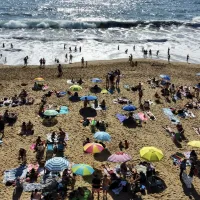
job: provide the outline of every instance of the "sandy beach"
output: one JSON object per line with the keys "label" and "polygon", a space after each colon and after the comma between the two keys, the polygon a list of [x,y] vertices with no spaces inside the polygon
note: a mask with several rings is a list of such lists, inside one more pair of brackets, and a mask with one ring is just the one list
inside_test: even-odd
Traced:
{"label": "sandy beach", "polygon": [[[183,85],[194,86],[200,82],[199,77],[194,74],[200,72],[200,65],[181,63],[168,63],[164,61],[144,60],[145,59],[138,60],[138,66],[133,68],[125,58],[121,60],[99,61],[90,61],[87,68],[81,68],[80,63],[76,63],[68,65],[63,65],[63,77],[57,78],[57,65],[51,66],[46,66],[44,70],[36,66],[21,67],[17,66],[1,66],[0,71],[0,97],[10,97],[20,93],[22,89],[26,90],[30,96],[34,97],[35,101],[33,105],[26,105],[14,107],[0,107],[0,113],[3,114],[6,109],[18,114],[17,122],[12,126],[5,126],[5,136],[3,139],[3,143],[0,147],[0,170],[2,178],[0,185],[0,200],[11,200],[14,186],[6,186],[2,183],[3,177],[3,172],[8,169],[18,167],[20,163],[17,158],[19,149],[23,148],[27,150],[27,163],[35,163],[35,153],[29,148],[40,135],[42,140],[46,140],[46,134],[53,131],[57,131],[60,127],[68,133],[69,137],[65,154],[69,161],[75,163],[85,163],[90,165],[94,168],[100,170],[102,169],[101,165],[107,163],[102,157],[83,153],[83,141],[88,137],[94,142],[93,134],[89,127],[84,127],[80,122],[83,118],[80,114],[80,109],[83,108],[83,102],[70,102],[67,97],[57,98],[55,94],[48,98],[47,103],[59,106],[64,105],[68,106],[69,110],[68,114],[57,117],[58,122],[55,126],[49,127],[44,126],[42,122],[43,120],[38,114],[39,106],[42,96],[46,92],[40,91],[33,91],[34,78],[39,77],[44,78],[49,87],[49,90],[66,91],[71,86],[67,84],[67,80],[72,78],[76,80],[82,78],[84,82],[82,85],[83,89],[77,93],[81,96],[91,94],[90,89],[94,84],[90,80],[95,77],[103,79],[102,83],[98,84],[101,89],[105,88],[105,77],[107,73],[113,70],[119,69],[123,75],[120,82],[120,90],[114,92],[114,94],[104,94],[98,93],[97,96],[100,102],[105,98],[107,109],[105,112],[97,111],[97,120],[104,120],[108,125],[106,130],[111,136],[111,142],[106,145],[111,154],[119,151],[118,143],[125,140],[129,141],[130,147],[124,151],[133,157],[130,163],[137,164],[141,161],[139,150],[145,146],[154,146],[162,150],[164,154],[164,158],[159,162],[154,163],[156,170],[164,181],[167,187],[163,192],[145,195],[140,199],[149,200],[159,199],[166,200],[186,200],[190,198],[185,193],[181,182],[179,179],[179,168],[173,165],[173,161],[170,157],[173,153],[191,151],[192,147],[188,146],[186,141],[181,142],[182,147],[178,148],[164,130],[162,126],[168,125],[174,127],[168,118],[163,113],[162,108],[176,107],[177,108],[186,104],[189,100],[185,98],[176,102],[167,103],[162,96],[162,104],[155,104],[151,105],[151,111],[156,117],[155,121],[149,120],[140,127],[130,128],[123,126],[116,117],[117,113],[125,114],[122,109],[122,105],[113,103],[113,99],[120,97],[125,97],[130,100],[138,109],[136,113],[140,111],[138,101],[138,92],[127,91],[123,86],[126,85],[134,86],[141,82],[143,83],[144,91],[143,100],[151,100],[155,102],[154,95],[156,91],[160,94],[160,88],[151,89],[147,81],[149,77],[159,77],[160,74],[166,74],[170,75],[172,83],[176,85]],[[197,118],[185,119],[180,119],[185,131],[185,135],[188,141],[199,140],[200,136],[196,134],[192,127],[199,127],[200,111],[192,109]],[[34,135],[28,136],[20,136],[19,134],[22,122],[27,122],[30,120],[34,126]],[[193,191],[191,199],[200,199],[200,179],[194,176],[193,181]],[[91,189],[91,178],[87,178],[77,177],[77,181],[75,187],[84,186]],[[108,195],[109,200],[113,199],[118,200],[122,199],[128,200],[132,197],[127,193],[122,192],[120,195]],[[30,193],[23,192],[21,199],[26,200],[30,199]],[[198,155],[200,155],[200,149],[194,148]],[[116,163],[110,163],[111,166],[116,166]]]}

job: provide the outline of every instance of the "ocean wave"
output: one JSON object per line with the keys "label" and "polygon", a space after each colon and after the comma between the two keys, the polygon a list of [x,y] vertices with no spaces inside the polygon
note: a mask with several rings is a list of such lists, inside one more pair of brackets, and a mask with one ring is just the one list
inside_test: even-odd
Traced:
{"label": "ocean wave", "polygon": [[39,20],[31,21],[33,20],[25,21],[21,21],[12,20],[8,21],[0,21],[0,28],[11,29],[22,29],[20,28],[29,29],[50,29],[48,28],[55,29],[61,29],[59,28],[68,29],[78,29],[99,28],[105,29],[112,28],[125,28],[140,27],[144,27],[148,26],[150,28],[159,28],[163,27],[180,26],[185,26],[193,28],[199,28],[200,26],[200,22],[194,21],[190,22],[172,21],[87,21],[83,22],[73,21],[68,21],[60,20],[62,21]]}

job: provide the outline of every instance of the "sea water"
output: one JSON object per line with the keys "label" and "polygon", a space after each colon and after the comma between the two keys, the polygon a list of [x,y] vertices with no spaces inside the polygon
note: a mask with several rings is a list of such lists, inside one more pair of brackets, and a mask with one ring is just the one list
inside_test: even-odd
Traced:
{"label": "sea water", "polygon": [[[133,58],[143,58],[142,48],[152,51],[152,59],[162,59],[167,60],[168,49],[170,47],[171,61],[182,61],[186,62],[186,57],[189,53],[191,63],[200,63],[200,0],[115,0],[18,0],[0,0],[0,55],[1,53],[0,63],[10,65],[23,65],[25,56],[29,56],[28,65],[38,65],[40,58],[46,58],[46,64],[55,64],[55,58],[59,59],[60,63],[66,63],[70,61],[65,59],[66,54],[70,55],[69,48],[72,47],[73,62],[79,62],[83,56],[86,61],[95,60],[102,60],[124,58],[128,58],[129,54],[133,54]],[[158,49],[159,51],[159,57],[155,56]],[[128,49],[128,53],[124,54],[126,49]],[[77,47],[77,53],[73,50]],[[82,52],[78,51],[81,46]],[[63,48],[66,43],[66,49]],[[132,49],[135,45],[135,51]],[[2,47],[4,42],[5,48]],[[13,48],[10,47],[12,42]]]}

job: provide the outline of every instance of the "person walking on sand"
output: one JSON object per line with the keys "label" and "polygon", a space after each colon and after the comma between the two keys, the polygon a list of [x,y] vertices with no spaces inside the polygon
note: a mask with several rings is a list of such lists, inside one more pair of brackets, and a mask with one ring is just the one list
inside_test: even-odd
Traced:
{"label": "person walking on sand", "polygon": [[170,55],[170,48],[168,48],[168,55]]}
{"label": "person walking on sand", "polygon": [[107,193],[109,189],[110,183],[111,185],[111,180],[106,176],[108,175],[104,175],[103,180],[102,178],[102,183],[103,195],[103,199],[106,198],[107,200]]}
{"label": "person walking on sand", "polygon": [[143,95],[143,90],[141,88],[138,93],[139,99],[138,103],[139,101],[139,105],[141,105],[141,103]]}
{"label": "person walking on sand", "polygon": [[159,50],[157,50],[157,54],[156,52],[157,57],[159,57]]}
{"label": "person walking on sand", "polygon": [[69,63],[72,63],[73,56],[71,55],[73,54],[70,54],[70,58]]}
{"label": "person walking on sand", "polygon": [[63,74],[62,67],[60,63],[57,68],[58,70],[58,77],[61,77]]}
{"label": "person walking on sand", "polygon": [[189,53],[187,56],[187,64],[189,61]]}
{"label": "person walking on sand", "polygon": [[43,57],[42,62],[43,68],[45,68],[45,65],[46,61]]}
{"label": "person walking on sand", "polygon": [[40,63],[40,69],[42,67],[43,59],[42,61],[42,57],[39,61]]}
{"label": "person walking on sand", "polygon": [[170,63],[170,54],[168,54],[168,63]]}
{"label": "person walking on sand", "polygon": [[81,67],[84,67],[84,57],[82,57],[81,62]]}

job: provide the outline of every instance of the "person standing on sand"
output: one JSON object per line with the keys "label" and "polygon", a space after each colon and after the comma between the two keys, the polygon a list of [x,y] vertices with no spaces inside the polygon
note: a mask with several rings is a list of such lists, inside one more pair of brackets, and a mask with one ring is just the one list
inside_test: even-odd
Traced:
{"label": "person standing on sand", "polygon": [[189,60],[189,53],[187,56],[187,64]]}
{"label": "person standing on sand", "polygon": [[84,57],[82,57],[81,62],[81,67],[84,67]]}
{"label": "person standing on sand", "polygon": [[157,57],[159,57],[159,50],[157,50],[157,54],[156,52]]}
{"label": "person standing on sand", "polygon": [[102,183],[103,195],[103,199],[105,197],[107,200],[107,193],[109,189],[110,183],[111,185],[111,180],[106,176],[108,175],[104,175],[103,180],[102,178]]}
{"label": "person standing on sand", "polygon": [[143,90],[141,88],[138,93],[139,99],[138,103],[139,101],[139,105],[140,105],[142,100],[143,94]]}
{"label": "person standing on sand", "polygon": [[46,61],[43,57],[42,62],[43,68],[45,68],[45,65]]}
{"label": "person standing on sand", "polygon": [[92,180],[92,198],[94,198],[94,192],[97,192],[98,196],[98,200],[99,199],[99,195],[100,191],[101,181],[99,177],[98,178],[97,174],[94,174],[94,178]]}
{"label": "person standing on sand", "polygon": [[57,68],[58,70],[58,77],[61,77],[63,74],[62,67],[60,63]]}
{"label": "person standing on sand", "polygon": [[168,48],[168,55],[170,55],[170,48]]}
{"label": "person standing on sand", "polygon": [[168,54],[168,63],[170,63],[170,54]]}

